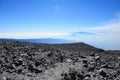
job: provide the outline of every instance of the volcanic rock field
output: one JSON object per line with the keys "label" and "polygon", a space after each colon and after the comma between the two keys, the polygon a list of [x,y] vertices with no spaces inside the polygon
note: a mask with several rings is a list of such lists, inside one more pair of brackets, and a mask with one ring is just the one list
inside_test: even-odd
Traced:
{"label": "volcanic rock field", "polygon": [[114,51],[110,50],[106,51],[102,49],[99,49],[85,43],[81,43],[57,44],[47,44],[33,43],[23,42],[11,40],[0,40],[0,80],[120,80],[120,51],[118,50]]}

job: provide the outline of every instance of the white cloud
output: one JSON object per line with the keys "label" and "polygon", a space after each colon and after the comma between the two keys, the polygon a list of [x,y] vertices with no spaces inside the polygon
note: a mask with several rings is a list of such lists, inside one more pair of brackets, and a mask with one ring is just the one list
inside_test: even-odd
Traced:
{"label": "white cloud", "polygon": [[94,44],[98,47],[108,49],[120,49],[120,12],[118,15],[117,13],[117,18],[112,20],[111,19],[109,23],[107,22],[106,24],[99,26],[87,28],[83,28],[78,31],[83,31],[91,33],[93,33],[96,35],[89,35],[79,34],[76,38],[76,40],[90,43]]}
{"label": "white cloud", "polygon": [[69,33],[63,32],[19,32],[15,33],[11,32],[13,33],[0,33],[0,37],[3,38],[39,38],[52,37],[58,37],[65,36]]}

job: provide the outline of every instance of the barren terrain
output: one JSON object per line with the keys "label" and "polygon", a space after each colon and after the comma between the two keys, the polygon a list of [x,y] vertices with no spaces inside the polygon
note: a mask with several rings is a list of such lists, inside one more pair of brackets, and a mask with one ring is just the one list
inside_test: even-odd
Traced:
{"label": "barren terrain", "polygon": [[79,43],[59,44],[46,44],[32,43],[22,42],[11,40],[0,40],[0,80],[120,80],[120,51],[110,51],[112,50],[107,51],[100,49],[94,47],[84,43]]}

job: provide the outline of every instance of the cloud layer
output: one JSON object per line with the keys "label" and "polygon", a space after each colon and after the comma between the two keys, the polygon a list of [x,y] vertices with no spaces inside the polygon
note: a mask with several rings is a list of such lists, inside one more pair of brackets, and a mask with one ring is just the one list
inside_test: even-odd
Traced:
{"label": "cloud layer", "polygon": [[0,37],[3,38],[18,38],[16,39],[25,38],[38,38],[51,37],[59,37],[67,35],[69,33],[63,32],[16,32],[18,33],[10,32],[12,33],[9,32],[7,33],[0,33]]}
{"label": "cloud layer", "polygon": [[75,37],[77,41],[81,41],[90,43],[96,45],[98,47],[105,49],[119,49],[120,51],[120,16],[119,16],[120,14],[116,14],[118,15],[116,19],[111,20],[105,24],[104,25],[98,26],[87,28],[83,28],[78,31],[80,32],[76,32],[76,35],[75,32],[72,34],[75,34],[74,39]]}
{"label": "cloud layer", "polygon": [[81,32],[76,32],[72,33],[73,36],[84,35],[93,35],[95,34],[91,32],[79,31]]}

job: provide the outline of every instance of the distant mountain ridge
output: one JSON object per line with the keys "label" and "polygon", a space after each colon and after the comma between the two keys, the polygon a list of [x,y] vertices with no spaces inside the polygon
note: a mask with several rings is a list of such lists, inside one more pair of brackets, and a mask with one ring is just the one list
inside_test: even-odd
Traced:
{"label": "distant mountain ridge", "polygon": [[27,42],[40,43],[55,44],[58,43],[70,43],[72,41],[61,39],[49,38],[41,38],[39,39],[19,39],[20,41]]}
{"label": "distant mountain ridge", "polygon": [[83,42],[79,42],[75,43],[69,43],[63,44],[65,43],[61,44],[51,44],[52,48],[54,46],[56,48],[62,49],[62,50],[75,51],[79,52],[80,51],[85,51],[83,52],[88,51],[94,51],[101,52],[105,50],[101,49],[100,49],[90,45]]}
{"label": "distant mountain ridge", "polygon": [[101,52],[105,50],[98,48],[97,48],[88,44],[87,44],[83,42],[72,42],[71,40],[71,42],[67,40],[59,39],[47,38],[33,39],[10,39],[6,38],[8,39],[2,38],[1,37],[0,41],[3,40],[1,41],[13,42],[13,43],[17,41],[20,42],[26,42],[24,43],[28,42],[32,43],[36,43],[40,44],[41,43],[47,46],[53,47],[58,49],[70,51],[74,52],[78,52],[80,51],[87,52],[85,51],[89,52],[87,51]]}
{"label": "distant mountain ridge", "polygon": [[38,43],[42,43],[51,44],[55,44],[68,43],[72,43],[72,41],[62,39],[50,38],[44,38],[30,39],[18,39],[4,38],[0,38],[0,40],[13,40],[17,41],[26,42]]}
{"label": "distant mountain ridge", "polygon": [[75,42],[67,40],[61,39],[47,38],[32,39],[9,39],[1,38],[0,40],[7,40],[16,41],[23,42],[38,43],[42,43],[52,47],[58,48],[63,50],[74,51],[78,51],[76,52],[83,51],[102,51],[102,49],[97,48],[88,44],[81,42]]}

